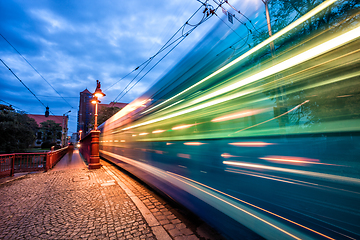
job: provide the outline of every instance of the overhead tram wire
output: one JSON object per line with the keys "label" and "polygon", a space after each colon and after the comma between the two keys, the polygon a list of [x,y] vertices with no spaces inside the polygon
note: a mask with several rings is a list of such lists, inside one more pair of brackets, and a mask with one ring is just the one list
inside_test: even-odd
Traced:
{"label": "overhead tram wire", "polygon": [[0,32],[1,37],[18,53],[33,69],[52,89],[73,109],[76,109],[63,97],[62,97],[60,93],[45,79],[31,63],[16,49]]}
{"label": "overhead tram wire", "polygon": [[[125,78],[145,64],[147,65],[143,68],[141,70],[137,75],[135,78],[139,75],[144,68],[160,53],[169,47],[174,43],[179,40],[182,36],[179,37],[175,40],[172,43],[168,44],[176,35],[181,29],[183,29],[186,24],[186,23],[182,25],[172,36],[156,53],[144,62],[137,67],[132,71],[123,77],[115,83],[106,89],[105,91],[109,89],[119,82],[123,79]],[[187,22],[202,8],[200,6],[195,13],[189,18]],[[117,96],[113,102],[115,102],[116,98],[118,98],[122,92],[127,88],[125,86],[125,89]],[[130,82],[131,83],[134,79]],[[128,83],[127,87],[129,85]]]}
{"label": "overhead tram wire", "polygon": [[[177,46],[193,31],[202,23],[208,19],[205,19],[204,21],[204,16],[203,18],[199,23],[195,25],[190,25],[192,24],[187,23],[188,25],[193,26],[193,28],[186,32],[183,38],[168,52],[153,66],[139,79],[136,83],[119,98],[120,99],[128,92],[142,79],[161,61]],[[129,85],[132,81],[128,84]],[[169,44],[168,48],[170,46]],[[208,15],[207,17],[209,17]],[[184,24],[183,26],[185,26]]]}
{"label": "overhead tram wire", "polygon": [[[140,71],[127,85],[117,96],[113,102],[114,105],[116,101],[117,101],[119,97],[127,88],[139,75],[150,63],[156,56],[168,48],[172,45],[176,43],[175,47],[181,42],[198,26],[207,20],[214,14],[216,10],[212,10],[211,8],[212,6],[206,3],[207,1],[204,3],[200,1],[197,2],[201,2],[203,6],[201,6],[200,6],[186,22],[186,23],[181,26],[172,36],[158,51],[158,52],[151,57],[130,73],[125,76],[129,75],[140,67],[145,64],[145,65]],[[204,5],[205,7],[204,14],[203,18],[196,24],[194,25],[189,23],[189,22],[195,15]],[[166,56],[174,49],[174,47],[163,57],[146,73],[129,89],[121,96],[121,98],[128,92],[143,78]],[[181,36],[171,42],[170,41],[180,32],[178,31],[182,31]],[[193,28],[184,33],[185,27],[188,25],[192,27]],[[125,77],[121,78],[124,79]],[[112,86],[115,85],[114,83]],[[180,41],[178,40],[181,39]]]}
{"label": "overhead tram wire", "polygon": [[159,63],[176,47],[186,38],[184,38],[181,40],[168,52],[153,66],[139,79],[138,80],[134,85],[121,96],[118,100],[119,100],[124,96],[141,80]]}
{"label": "overhead tram wire", "polygon": [[[254,30],[258,32],[259,33],[258,29],[256,28],[252,22],[247,16],[240,12],[240,10],[238,10],[229,3],[228,0],[224,0],[225,2],[226,3],[233,9],[249,21],[252,26],[253,26]],[[245,22],[244,24],[246,25]]]}
{"label": "overhead tram wire", "polygon": [[[45,104],[31,91],[19,77],[14,73],[2,59],[0,59],[0,60],[9,71],[24,85],[30,93],[32,93],[37,100],[46,108]],[[56,116],[51,112],[51,111],[50,111],[52,115]]]}
{"label": "overhead tram wire", "polygon": [[9,105],[10,106],[18,109],[21,110],[21,111],[26,113],[26,111],[18,107],[17,107],[14,105],[8,102],[1,99],[0,100],[1,101]]}

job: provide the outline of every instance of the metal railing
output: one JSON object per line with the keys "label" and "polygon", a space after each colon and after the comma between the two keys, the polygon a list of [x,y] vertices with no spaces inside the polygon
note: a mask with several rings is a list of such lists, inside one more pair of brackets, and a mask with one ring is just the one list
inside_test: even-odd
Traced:
{"label": "metal railing", "polygon": [[51,151],[46,153],[22,153],[4,154],[0,154],[0,178],[3,177],[12,176],[17,172],[43,171],[46,171],[54,167],[57,162],[68,152],[68,147],[66,147],[55,151]]}
{"label": "metal railing", "polygon": [[87,162],[88,164],[90,161],[91,152],[91,148],[92,134],[90,133],[83,138],[82,138],[80,142],[80,146],[79,151]]}

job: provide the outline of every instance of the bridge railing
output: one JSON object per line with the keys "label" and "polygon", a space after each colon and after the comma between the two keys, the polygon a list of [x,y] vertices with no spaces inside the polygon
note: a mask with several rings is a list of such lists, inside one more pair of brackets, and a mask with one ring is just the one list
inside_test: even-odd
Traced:
{"label": "bridge railing", "polygon": [[69,147],[66,147],[58,150],[42,153],[22,153],[4,154],[0,154],[0,178],[9,176],[13,176],[17,172],[42,171],[46,171],[54,167],[57,162],[67,153]]}
{"label": "bridge railing", "polygon": [[80,140],[80,146],[79,151],[87,162],[89,163],[90,162],[91,150],[92,133],[90,131],[90,133]]}

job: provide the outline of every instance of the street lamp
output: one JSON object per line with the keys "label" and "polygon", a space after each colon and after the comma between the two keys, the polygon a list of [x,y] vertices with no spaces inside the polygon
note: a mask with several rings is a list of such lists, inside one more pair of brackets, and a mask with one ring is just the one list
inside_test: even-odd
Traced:
{"label": "street lamp", "polygon": [[93,98],[91,99],[91,103],[94,104],[95,104],[95,115],[94,126],[94,130],[97,131],[97,125],[98,109],[98,103],[100,103],[101,102],[97,99],[104,96],[106,96],[101,90],[101,85],[99,80],[97,80],[97,86],[95,92],[93,94]]}
{"label": "street lamp", "polygon": [[79,130],[79,141],[81,141],[82,131],[83,130]]}
{"label": "street lamp", "polygon": [[97,99],[106,95],[101,91],[101,86],[99,80],[97,80],[97,86],[95,91],[93,94],[93,98],[91,99],[91,103],[95,104],[95,111],[94,128],[95,129],[90,132],[91,136],[91,148],[90,146],[91,154],[89,160],[89,169],[96,169],[101,168],[102,164],[101,166],[99,155],[99,145],[100,131],[97,130],[97,125],[98,107],[98,103],[100,103],[101,102]]}

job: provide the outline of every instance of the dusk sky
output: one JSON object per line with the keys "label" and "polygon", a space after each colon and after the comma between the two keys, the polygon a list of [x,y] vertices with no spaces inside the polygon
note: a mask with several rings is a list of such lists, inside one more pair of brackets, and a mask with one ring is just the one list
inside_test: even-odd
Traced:
{"label": "dusk sky", "polygon": [[[7,0],[0,3],[0,58],[49,109],[54,115],[62,115],[71,109],[69,124],[69,134],[76,132],[77,114],[79,103],[79,93],[87,88],[91,93],[95,90],[97,78],[101,82],[102,90],[108,95],[101,99],[102,103],[109,103],[115,100],[118,95],[135,76],[136,72],[120,81],[118,81],[156,53],[202,4],[195,0],[165,0],[143,1],[138,0],[124,1],[103,1],[75,0],[71,1],[39,0]],[[218,17],[214,16],[199,26],[147,75],[123,97],[117,101],[129,103],[149,88],[163,75],[182,58],[213,28],[221,21]],[[44,114],[45,108],[0,61],[0,74],[1,104],[11,104],[18,110],[22,110],[29,114]],[[241,1],[228,1],[243,12],[257,12],[263,14],[264,10],[261,0]],[[164,55],[160,55],[141,73],[143,74]],[[226,19],[220,8],[217,12],[219,17]],[[195,24],[201,16],[201,12],[193,20]],[[39,72],[41,76],[26,62],[24,58]],[[216,3],[209,1],[212,6],[216,7]]]}

